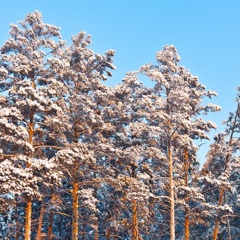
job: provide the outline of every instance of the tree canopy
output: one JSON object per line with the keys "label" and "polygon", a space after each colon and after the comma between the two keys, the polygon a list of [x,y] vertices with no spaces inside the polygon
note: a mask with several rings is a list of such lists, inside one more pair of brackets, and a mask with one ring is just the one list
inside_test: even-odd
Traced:
{"label": "tree canopy", "polygon": [[[115,68],[113,62],[114,50],[110,49],[103,54],[95,53],[91,48],[91,36],[82,31],[72,38],[72,42],[68,45],[61,37],[60,28],[43,22],[41,13],[37,11],[28,14],[24,20],[11,25],[10,37],[0,49],[0,235],[1,239],[74,239],[134,239],[237,239],[240,234],[239,215],[240,211],[239,202],[240,99],[239,88],[236,98],[236,109],[225,122],[225,131],[214,136],[202,168],[197,157],[199,149],[198,141],[209,140],[210,129],[216,129],[216,125],[206,117],[207,113],[221,111],[220,107],[211,103],[203,104],[217,96],[216,92],[207,89],[188,69],[180,65],[180,58],[175,47],[167,45],[156,53],[156,63],[148,63],[131,72],[127,73],[122,82],[113,87],[105,86],[104,81],[111,77]],[[145,84],[143,78],[152,81],[151,87]]]}

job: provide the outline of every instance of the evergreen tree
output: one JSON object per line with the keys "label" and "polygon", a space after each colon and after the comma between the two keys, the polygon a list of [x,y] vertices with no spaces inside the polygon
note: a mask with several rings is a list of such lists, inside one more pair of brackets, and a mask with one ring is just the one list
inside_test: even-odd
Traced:
{"label": "evergreen tree", "polygon": [[235,112],[231,112],[228,119],[225,122],[226,128],[224,133],[221,133],[215,136],[214,142],[210,147],[205,164],[202,171],[202,175],[199,182],[202,184],[202,191],[204,194],[208,204],[207,209],[211,218],[210,224],[208,226],[207,236],[211,236],[211,230],[214,229],[213,234],[213,239],[218,239],[219,235],[221,238],[230,239],[238,234],[239,232],[236,227],[236,220],[237,216],[234,214],[238,212],[238,200],[239,156],[239,138],[240,114],[239,93],[236,100],[237,102],[237,108]]}
{"label": "evergreen tree", "polygon": [[[168,178],[169,183],[166,183],[164,187],[168,194],[169,202],[170,239],[175,239],[176,225],[175,213],[177,200],[175,196],[178,191],[185,191],[184,205],[185,219],[185,238],[189,239],[190,235],[189,230],[189,205],[190,198],[199,198],[198,190],[194,188],[190,189],[189,170],[196,165],[196,148],[192,139],[208,139],[207,133],[211,128],[215,128],[215,124],[210,121],[204,121],[199,115],[220,110],[220,107],[210,104],[202,107],[202,98],[217,95],[212,91],[206,91],[204,86],[198,82],[198,78],[193,76],[183,67],[178,65],[180,58],[174,46],[165,46],[162,51],[157,52],[156,57],[158,65],[147,64],[141,68],[141,72],[150,78],[154,83],[151,95],[151,100],[146,108],[147,111],[150,110],[146,119],[149,124],[155,130],[154,134],[157,143],[156,147],[160,148],[162,153],[163,159],[165,163],[165,169],[158,174],[162,177]],[[180,182],[183,180],[182,186],[177,186],[176,182]],[[189,158],[189,152],[193,154]]]}
{"label": "evergreen tree", "polygon": [[[97,202],[94,196],[94,190],[93,185],[99,184],[100,175],[98,173],[97,162],[101,156],[99,154],[99,146],[102,141],[101,137],[102,133],[107,127],[104,121],[101,112],[102,105],[107,99],[102,98],[101,94],[109,90],[100,82],[108,78],[104,74],[111,75],[108,69],[114,69],[113,60],[114,50],[109,50],[104,55],[96,54],[89,48],[91,41],[91,37],[83,32],[81,32],[72,38],[72,45],[63,51],[59,59],[50,59],[51,69],[55,69],[54,76],[66,87],[67,91],[61,98],[62,104],[67,121],[68,126],[65,130],[65,138],[66,144],[64,150],[59,151],[56,157],[56,160],[67,178],[63,179],[71,184],[72,205],[72,239],[79,239],[79,221],[85,222],[85,216],[79,216],[79,212],[88,212],[90,209],[92,220],[88,219],[87,223],[83,223],[81,227],[82,235],[85,235],[86,227],[90,226],[94,228],[96,240],[98,238],[97,215],[96,204],[90,203],[90,200]],[[83,207],[85,204],[89,209]],[[82,206],[79,209],[80,201]],[[92,196],[88,196],[91,192]]]}
{"label": "evergreen tree", "polygon": [[[50,179],[58,179],[57,174],[49,175],[55,165],[49,161],[50,157],[49,152],[44,150],[44,146],[49,145],[49,132],[46,130],[53,124],[48,118],[61,117],[61,110],[54,102],[54,97],[51,91],[52,85],[49,81],[50,76],[49,65],[47,61],[48,57],[55,54],[56,50],[62,46],[63,42],[56,43],[54,39],[60,38],[59,28],[48,24],[43,23],[40,13],[36,11],[27,15],[26,18],[17,25],[11,24],[10,37],[1,48],[1,82],[0,84],[1,90],[7,92],[7,96],[4,108],[2,110],[4,118],[1,119],[3,127],[3,137],[1,141],[2,154],[8,158],[1,164],[4,176],[3,181],[6,181],[7,172],[10,171],[9,176],[14,177],[15,174],[15,179],[8,179],[12,181],[11,186],[15,189],[14,184],[21,187],[21,192],[11,191],[9,193],[20,194],[25,196],[26,207],[25,226],[25,239],[31,239],[31,228],[32,202],[34,197],[40,198],[41,194],[38,188],[40,183],[48,183]],[[10,144],[4,146],[4,141],[12,139],[14,146]],[[48,175],[49,179],[43,179]],[[10,129],[14,129],[13,133]],[[9,150],[11,153],[9,157]]]}

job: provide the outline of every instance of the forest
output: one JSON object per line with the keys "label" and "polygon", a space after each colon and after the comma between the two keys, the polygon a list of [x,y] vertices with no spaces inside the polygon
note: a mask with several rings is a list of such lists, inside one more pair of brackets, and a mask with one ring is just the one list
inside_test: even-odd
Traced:
{"label": "forest", "polygon": [[[156,63],[146,63],[135,70],[127,73],[121,82],[115,86],[108,86],[104,82],[114,74],[114,50],[110,49],[103,54],[95,53],[91,48],[91,36],[81,31],[68,43],[61,38],[60,28],[43,22],[41,13],[36,11],[26,15],[25,19],[10,26],[9,37],[0,49],[0,223],[0,239],[28,240],[32,239],[41,240],[98,240],[112,240],[123,239],[141,240],[164,239],[229,240],[240,239],[240,89],[238,85],[235,98],[236,109],[227,116],[224,123],[225,131],[217,133],[210,145],[202,167],[197,156],[202,141],[210,140],[209,134],[212,129],[216,129],[215,123],[207,119],[208,113],[220,111],[221,107],[211,103],[211,99],[217,97],[217,93],[206,88],[189,70],[180,64],[180,58],[174,45],[167,45],[156,53]],[[142,79],[149,79],[151,86],[145,84]]]}

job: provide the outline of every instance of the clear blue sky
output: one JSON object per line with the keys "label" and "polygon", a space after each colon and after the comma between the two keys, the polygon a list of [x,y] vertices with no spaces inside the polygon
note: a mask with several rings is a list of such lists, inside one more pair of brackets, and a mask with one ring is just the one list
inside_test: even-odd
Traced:
{"label": "clear blue sky", "polygon": [[[218,131],[222,131],[221,121],[227,118],[229,111],[234,111],[236,104],[233,100],[236,96],[236,88],[240,83],[240,0],[200,0],[196,1],[192,0],[91,0],[84,1],[78,0],[40,0],[9,0],[1,1],[0,30],[0,45],[2,45],[8,37],[9,25],[23,19],[27,13],[37,10],[42,13],[44,22],[61,27],[62,38],[70,42],[70,36],[83,30],[92,35],[93,42],[92,49],[96,52],[103,53],[108,49],[116,49],[115,62],[117,69],[107,84],[114,85],[122,80],[126,72],[137,69],[142,65],[148,62],[155,63],[155,52],[162,49],[164,45],[169,44],[175,45],[181,57],[181,64],[190,69],[191,73],[198,76],[201,83],[218,93],[219,97],[213,101],[222,107],[221,113],[209,115],[209,119],[213,120],[218,126]],[[203,159],[208,146],[203,146],[199,156],[203,162]],[[212,132],[212,136],[216,133]]]}

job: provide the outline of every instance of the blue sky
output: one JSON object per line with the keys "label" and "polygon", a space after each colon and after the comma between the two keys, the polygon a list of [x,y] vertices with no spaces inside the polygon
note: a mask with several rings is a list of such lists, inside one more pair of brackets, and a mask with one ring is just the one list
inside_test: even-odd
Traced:
{"label": "blue sky", "polygon": [[[9,25],[23,19],[27,13],[37,10],[42,13],[44,22],[61,27],[62,38],[70,42],[71,36],[83,30],[92,35],[92,48],[95,52],[103,53],[108,49],[114,49],[116,53],[114,63],[117,69],[107,84],[114,85],[122,80],[126,72],[137,69],[142,65],[149,62],[155,63],[155,53],[167,44],[174,44],[181,58],[181,64],[188,68],[192,74],[199,76],[199,81],[209,89],[216,91],[219,96],[212,101],[222,107],[221,113],[209,115],[209,119],[215,122],[218,126],[218,131],[222,131],[221,121],[227,118],[229,111],[234,111],[236,107],[234,100],[236,96],[236,88],[240,83],[240,0],[203,0],[199,1],[187,0],[106,0],[99,1],[95,0],[82,1],[78,0],[65,0],[51,1],[43,0],[39,1],[35,0],[9,0],[1,1],[0,30],[0,45],[2,45],[8,37]],[[208,146],[204,145],[199,155],[202,162]],[[212,131],[212,136],[217,132]]]}

